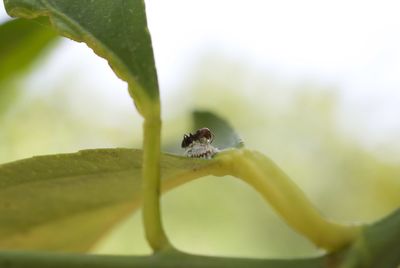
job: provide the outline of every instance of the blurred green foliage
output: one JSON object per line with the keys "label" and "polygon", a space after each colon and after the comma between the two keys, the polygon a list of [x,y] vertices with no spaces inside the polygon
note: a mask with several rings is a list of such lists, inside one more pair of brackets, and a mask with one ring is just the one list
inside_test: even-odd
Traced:
{"label": "blurred green foliage", "polygon": [[0,25],[0,56],[1,60],[0,69],[0,81],[7,80],[16,75],[22,72],[32,65],[35,60],[39,58],[48,47],[57,37],[55,31],[44,25],[47,23],[45,18],[41,18],[33,21],[22,19],[14,19],[6,22]]}
{"label": "blurred green foliage", "polygon": [[6,22],[0,25],[0,109],[0,113],[12,103],[12,98],[16,96],[18,88],[13,83],[16,77],[29,69],[42,54],[47,51],[51,44],[58,38],[56,33],[51,28],[44,26],[46,19],[42,18],[34,21],[21,19],[14,19]]}

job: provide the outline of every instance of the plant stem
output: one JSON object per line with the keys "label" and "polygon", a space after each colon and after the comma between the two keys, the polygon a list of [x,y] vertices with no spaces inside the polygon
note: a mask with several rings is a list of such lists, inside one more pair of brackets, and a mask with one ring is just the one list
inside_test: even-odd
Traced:
{"label": "plant stem", "polygon": [[351,267],[377,267],[394,268],[398,266],[400,259],[398,252],[400,248],[400,209],[393,213],[379,222],[372,224],[374,225],[364,227],[364,232],[351,247],[335,253],[319,257],[294,259],[261,259],[239,258],[215,257],[188,254],[175,251],[163,252],[149,256],[115,256],[99,255],[65,254],[41,252],[7,251],[0,251],[0,268],[51,268],[55,267],[60,268],[137,268],[230,268],[290,268],[294,267],[299,268],[315,268],[340,267],[344,268]]}
{"label": "plant stem", "polygon": [[193,255],[181,253],[169,254],[157,254],[150,256],[114,256],[94,255],[72,254],[63,254],[36,252],[7,251],[5,252],[0,252],[0,268],[24,268],[28,267],[33,268],[107,268],[140,268],[192,268],[240,268],[244,267],[249,268],[288,268],[292,267],[301,268],[323,268],[324,257],[302,259],[284,260],[276,260],[236,258],[213,257]]}
{"label": "plant stem", "polygon": [[143,141],[143,168],[142,172],[143,176],[142,186],[143,198],[143,209],[142,209],[145,234],[148,242],[154,251],[158,251],[164,249],[171,248],[170,244],[162,225],[160,206],[160,165],[161,129],[160,109],[158,104],[158,112],[156,112],[154,116],[145,116],[143,127],[144,132]]}
{"label": "plant stem", "polygon": [[281,170],[269,159],[258,152],[245,149],[233,150],[222,153],[215,158],[222,163],[224,172],[214,175],[232,175],[241,179],[250,185],[261,194],[280,215],[291,227],[308,238],[318,246],[322,247],[328,250],[335,250],[342,247],[356,239],[360,232],[360,226],[347,226],[334,223],[327,220],[322,216],[304,194],[290,179],[285,173]]}
{"label": "plant stem", "polygon": [[167,191],[182,184],[203,176],[210,175],[221,176],[232,175],[242,180],[251,186],[262,195],[267,202],[271,205],[290,227],[306,237],[319,247],[332,251],[342,248],[356,239],[360,235],[361,226],[347,225],[343,225],[331,222],[324,218],[306,196],[288,176],[268,158],[258,152],[245,149],[235,149],[221,152],[216,155],[213,160],[199,160],[202,161],[210,161],[210,164],[187,171],[180,174],[174,174],[173,178],[166,178],[163,182],[163,191]]}

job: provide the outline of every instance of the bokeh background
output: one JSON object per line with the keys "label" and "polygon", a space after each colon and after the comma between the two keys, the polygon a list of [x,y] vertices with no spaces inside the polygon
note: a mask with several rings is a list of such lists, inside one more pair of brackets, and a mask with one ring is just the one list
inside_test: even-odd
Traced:
{"label": "bokeh background", "polygon": [[[148,21],[152,37],[161,90],[163,125],[163,144],[178,151],[182,135],[191,129],[191,114],[193,110],[210,110],[227,119],[237,130],[249,148],[256,149],[270,157],[303,189],[313,202],[326,216],[339,222],[372,222],[389,213],[400,205],[400,30],[399,1],[321,1],[317,0],[247,1],[228,1],[146,0]],[[128,95],[125,83],[116,78],[104,60],[97,57],[84,45],[60,38],[30,69],[13,80],[11,93],[0,95],[0,163],[37,155],[76,151],[82,149],[112,147],[141,147],[141,119]],[[319,255],[323,252],[291,230],[253,190],[243,183],[231,177],[218,178],[207,177],[181,187],[165,195],[162,200],[164,221],[169,235],[176,246],[191,252],[215,255],[257,257],[286,257]],[[99,243],[92,252],[114,254],[139,254],[151,252],[145,242],[139,212],[122,223]],[[4,7],[0,5],[0,23],[8,20]]]}

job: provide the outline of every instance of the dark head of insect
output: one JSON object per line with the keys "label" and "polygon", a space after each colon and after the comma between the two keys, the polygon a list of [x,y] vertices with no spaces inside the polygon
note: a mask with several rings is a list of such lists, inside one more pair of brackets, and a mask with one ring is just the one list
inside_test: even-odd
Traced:
{"label": "dark head of insect", "polygon": [[186,133],[183,137],[183,139],[181,145],[182,148],[186,148],[192,144],[193,142],[193,136],[190,132],[188,136]]}
{"label": "dark head of insect", "polygon": [[198,129],[193,135],[192,133],[186,134],[183,137],[182,143],[180,147],[185,148],[189,146],[194,142],[196,141],[202,143],[206,142],[209,143],[213,142],[214,136],[211,131],[207,128],[200,128],[202,129]]}

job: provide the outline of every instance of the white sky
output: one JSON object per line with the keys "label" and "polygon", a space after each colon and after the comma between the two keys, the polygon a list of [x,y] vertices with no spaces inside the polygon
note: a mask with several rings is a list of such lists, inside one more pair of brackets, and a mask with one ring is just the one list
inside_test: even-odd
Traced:
{"label": "white sky", "polygon": [[[294,0],[266,1],[258,0],[239,1],[231,0],[146,0],[147,14],[152,37],[162,93],[169,94],[178,86],[201,56],[211,49],[218,48],[224,56],[247,60],[246,63],[256,66],[268,74],[272,73],[282,79],[315,81],[319,83],[337,86],[342,91],[344,111],[350,112],[365,132],[366,126],[371,136],[379,140],[386,137],[388,132],[395,139],[400,133],[400,52],[400,1],[364,1],[346,0],[334,1],[306,0],[300,1]],[[58,56],[70,62],[83,57],[88,52],[81,46],[64,45],[63,53]],[[109,83],[113,86],[121,82],[114,80],[110,82],[107,71],[90,64],[91,58],[85,58],[92,70],[99,72],[104,79],[99,79],[99,83]],[[0,6],[0,21],[6,17],[3,6]]]}

